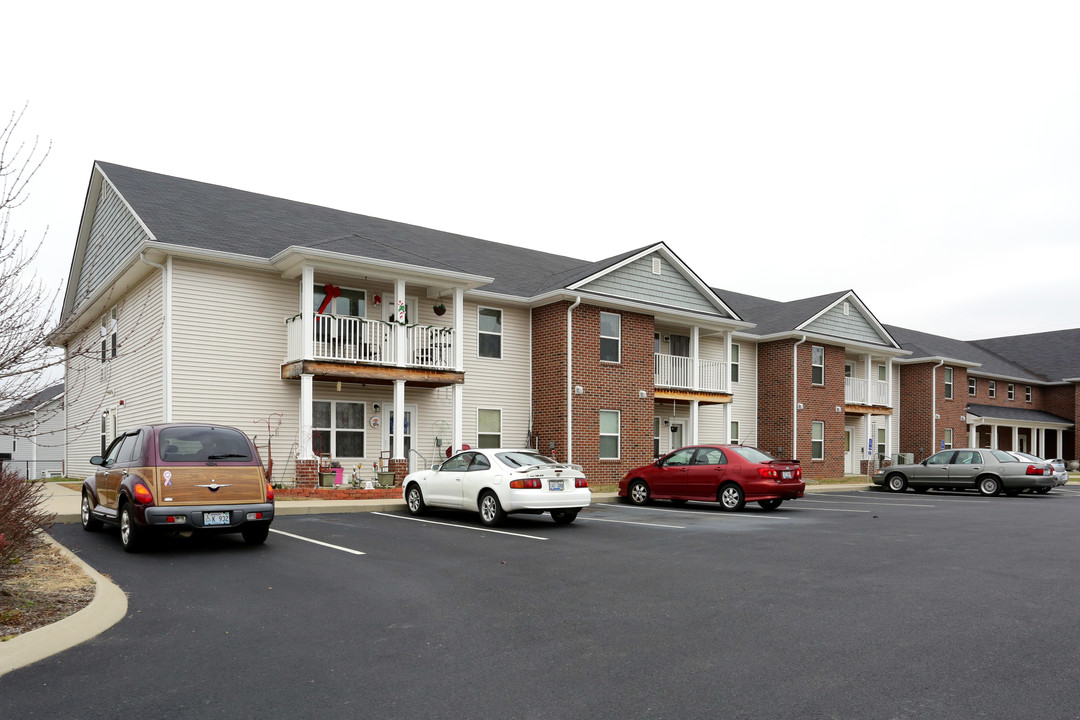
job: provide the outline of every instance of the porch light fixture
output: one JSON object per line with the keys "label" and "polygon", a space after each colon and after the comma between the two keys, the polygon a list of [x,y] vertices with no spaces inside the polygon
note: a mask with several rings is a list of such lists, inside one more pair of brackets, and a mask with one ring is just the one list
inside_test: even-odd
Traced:
{"label": "porch light fixture", "polygon": [[646,399],[647,397],[647,391],[645,390],[639,390],[639,398],[642,399]]}
{"label": "porch light fixture", "polygon": [[835,412],[840,413],[842,410],[841,406],[835,406]]}

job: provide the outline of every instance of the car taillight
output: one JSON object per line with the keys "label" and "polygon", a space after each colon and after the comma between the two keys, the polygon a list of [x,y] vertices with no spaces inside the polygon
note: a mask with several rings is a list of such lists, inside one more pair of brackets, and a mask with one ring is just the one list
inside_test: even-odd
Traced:
{"label": "car taillight", "polygon": [[795,468],[793,477],[797,480],[801,480],[802,473],[801,468],[802,467]]}
{"label": "car taillight", "polygon": [[268,483],[267,484],[266,499],[268,503],[274,500],[274,491],[273,486]]}
{"label": "car taillight", "polygon": [[575,488],[588,488],[588,482],[586,478],[575,478]]}
{"label": "car taillight", "polygon": [[153,504],[154,500],[151,491],[142,483],[136,483],[133,489],[135,501],[140,504],[145,505]]}
{"label": "car taillight", "polygon": [[1028,466],[1026,471],[1026,475],[1041,475],[1050,474],[1047,472],[1047,468],[1033,464]]}
{"label": "car taillight", "polygon": [[759,475],[763,478],[770,479],[774,479],[778,477],[778,473],[775,469],[771,467],[762,466],[757,469]]}
{"label": "car taillight", "polygon": [[511,488],[518,489],[541,489],[542,483],[539,478],[527,478],[525,479],[520,479],[512,480],[509,485]]}

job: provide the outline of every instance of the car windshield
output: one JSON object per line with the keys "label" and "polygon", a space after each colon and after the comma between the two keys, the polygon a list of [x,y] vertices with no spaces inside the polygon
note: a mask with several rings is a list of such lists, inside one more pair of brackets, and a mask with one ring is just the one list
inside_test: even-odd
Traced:
{"label": "car windshield", "polygon": [[776,461],[776,458],[756,448],[748,446],[733,446],[730,449],[748,461],[758,463],[767,463]]}
{"label": "car windshield", "polygon": [[556,464],[557,461],[534,452],[522,451],[510,451],[508,452],[497,453],[498,459],[509,467],[514,468],[542,465]]}
{"label": "car windshield", "polygon": [[997,450],[992,450],[990,451],[999,462],[1011,463],[1021,462],[1021,460],[1008,452]]}
{"label": "car windshield", "polygon": [[160,431],[158,440],[160,460],[164,462],[195,462],[224,461],[233,462],[250,461],[252,457],[249,445],[245,436],[238,431],[228,428],[201,426],[179,426],[164,428]]}

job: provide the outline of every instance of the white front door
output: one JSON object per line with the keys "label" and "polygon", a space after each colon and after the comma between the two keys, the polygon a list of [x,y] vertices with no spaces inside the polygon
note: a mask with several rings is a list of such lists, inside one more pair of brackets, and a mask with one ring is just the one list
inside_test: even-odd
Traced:
{"label": "white front door", "polygon": [[[417,404],[405,403],[404,408],[404,421],[403,456],[409,460],[409,471],[413,472],[419,469],[418,460],[416,454],[410,452],[412,448],[416,447],[416,430],[418,419]],[[395,421],[394,411],[392,407],[388,413],[387,421],[383,425],[383,439],[382,447],[390,452],[391,459],[396,456],[394,444],[394,433],[393,429]]]}
{"label": "white front door", "polygon": [[855,474],[854,463],[854,454],[852,450],[853,431],[849,428],[845,428],[845,449],[844,453],[845,469],[845,474]]}
{"label": "white front door", "polygon": [[685,423],[682,421],[672,421],[670,427],[670,442],[669,449],[674,450],[683,447],[684,443],[684,427]]}

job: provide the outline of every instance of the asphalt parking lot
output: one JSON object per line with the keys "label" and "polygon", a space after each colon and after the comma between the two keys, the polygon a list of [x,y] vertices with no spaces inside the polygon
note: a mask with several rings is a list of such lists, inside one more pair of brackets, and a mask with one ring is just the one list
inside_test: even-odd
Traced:
{"label": "asphalt parking lot", "polygon": [[1080,488],[1066,487],[1043,496],[985,498],[973,493],[900,494],[860,490],[809,496],[771,512],[723,513],[714,504],[594,505],[571,526],[556,526],[548,516],[513,516],[497,531],[482,528],[474,515],[439,511],[417,520],[402,512],[277,517],[267,545],[250,549],[235,537],[167,542],[142,555],[125,555],[114,532],[86,534],[76,525],[56,526],[53,535],[129,593],[128,617],[107,632],[71,650],[0,678],[0,716],[18,718],[211,717],[318,718],[1022,718],[1080,718],[1080,692],[1070,680],[1080,639],[1080,613],[1072,599],[1080,589],[1080,561],[1073,546],[1080,514]]}

